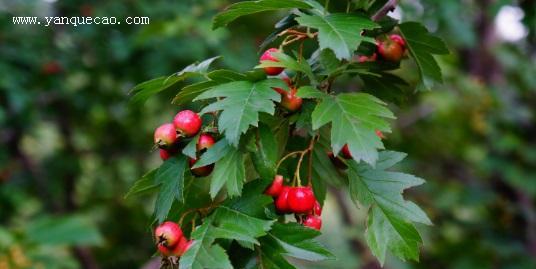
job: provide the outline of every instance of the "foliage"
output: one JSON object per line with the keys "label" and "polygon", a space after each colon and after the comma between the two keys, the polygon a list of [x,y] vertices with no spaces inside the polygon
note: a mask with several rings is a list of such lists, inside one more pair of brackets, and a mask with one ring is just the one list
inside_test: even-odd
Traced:
{"label": "foliage", "polygon": [[[223,26],[239,17],[269,10],[299,8],[291,11],[296,22],[278,34],[285,37],[274,56],[278,61],[262,61],[256,68],[283,68],[294,73],[290,87],[280,78],[268,78],[257,70],[242,73],[224,70],[209,71],[205,68],[199,73],[199,66],[208,67],[213,58],[205,61],[198,66],[192,65],[166,79],[172,81],[185,78],[189,74],[205,75],[208,80],[185,87],[176,95],[174,102],[183,104],[191,101],[200,105],[200,115],[210,114],[213,119],[206,128],[218,131],[222,137],[216,145],[204,153],[192,169],[214,164],[216,168],[209,177],[212,202],[207,205],[208,210],[191,207],[183,201],[185,156],[174,157],[164,162],[156,174],[155,183],[161,185],[156,202],[155,218],[162,223],[175,202],[182,204],[177,210],[184,212],[179,221],[182,225],[184,217],[193,210],[201,212],[190,221],[203,223],[192,230],[193,245],[180,259],[180,268],[234,268],[228,253],[235,253],[237,247],[258,249],[258,266],[294,268],[281,254],[304,260],[317,261],[333,257],[324,248],[313,241],[293,241],[276,235],[297,225],[280,220],[277,225],[271,226],[277,219],[275,212],[261,217],[271,220],[263,221],[240,211],[235,211],[215,201],[238,201],[253,194],[242,191],[244,182],[270,181],[282,162],[291,155],[300,155],[292,185],[301,185],[300,174],[307,170],[308,181],[319,197],[324,198],[330,180],[323,177],[312,180],[313,167],[326,166],[326,159],[311,159],[306,167],[301,165],[306,153],[311,158],[317,139],[331,139],[329,148],[336,157],[343,147],[347,146],[354,159],[347,162],[348,172],[321,171],[316,174],[337,173],[348,183],[352,199],[369,208],[368,226],[366,237],[373,253],[384,264],[387,249],[400,258],[418,260],[418,249],[422,239],[411,222],[432,224],[425,213],[413,203],[404,201],[401,195],[404,189],[421,184],[423,180],[406,174],[383,171],[401,159],[399,153],[385,151],[378,132],[391,132],[387,119],[395,118],[385,102],[369,93],[344,93],[331,88],[337,78],[348,71],[357,56],[363,53],[360,49],[364,43],[373,44],[390,30],[376,31],[381,26],[368,18],[375,10],[364,10],[369,16],[355,14],[351,8],[344,13],[330,13],[318,3],[295,1],[284,2],[270,1],[236,3],[215,17],[213,27]],[[410,52],[422,73],[422,80],[427,84],[430,78],[441,81],[440,71],[431,53],[439,54],[447,52],[441,39],[431,36],[419,23],[404,23],[399,26]],[[305,134],[296,138],[310,145],[302,151],[293,151],[286,143],[268,137],[277,131],[269,123],[284,121],[294,116],[275,105],[282,102],[292,87],[299,87],[298,96],[305,97],[312,108],[299,113],[301,118],[310,119],[311,124],[291,124],[289,132],[300,132]],[[169,87],[168,83],[155,87],[148,87],[143,83],[133,89],[135,99],[145,98]],[[382,66],[350,73],[358,77],[362,74],[387,77]],[[255,188],[260,201],[250,200],[260,210],[272,201],[262,194],[263,188]],[[266,152],[265,142],[274,144],[281,143],[284,150],[278,154]],[[311,53],[302,49],[306,38],[319,41]],[[287,53],[297,41],[302,41],[294,57]],[[321,69],[313,68],[310,63],[316,61],[321,54]],[[182,151],[195,158],[190,141],[189,146]],[[134,187],[133,193],[147,180],[145,176]],[[275,253],[264,246],[263,242],[271,248],[283,249]],[[239,245],[231,245],[223,239],[237,241]],[[245,157],[248,150],[253,162],[248,162]],[[209,75],[219,71],[218,80]],[[273,239],[261,240],[268,233]],[[387,80],[384,87],[388,88],[391,84]],[[284,93],[280,94],[274,88],[278,88]],[[320,129],[330,130],[329,134]]]}
{"label": "foliage", "polygon": [[[339,58],[332,49],[319,49],[318,37],[305,39],[302,53],[298,41],[285,46],[278,63],[262,62],[257,67],[281,65],[298,84],[298,95],[304,99],[301,111],[292,114],[282,109],[276,100],[274,116],[259,112],[258,126],[250,125],[240,137],[239,148],[230,147],[225,137],[217,136],[219,149],[214,147],[203,153],[197,165],[220,162],[230,149],[240,150],[244,168],[242,195],[232,197],[246,205],[250,186],[259,184],[253,194],[259,194],[275,173],[277,163],[286,153],[306,149],[311,135],[320,134],[311,155],[305,154],[302,167],[313,159],[312,180],[315,194],[324,207],[324,226],[321,233],[291,222],[273,222],[266,234],[255,238],[259,244],[216,238],[214,244],[235,268],[252,268],[259,262],[266,268],[380,268],[380,264],[369,254],[385,255],[384,268],[536,268],[534,248],[535,151],[535,90],[536,13],[535,1],[417,1],[399,1],[395,12],[382,19],[363,36],[349,36],[360,39],[356,56],[371,56],[376,48],[370,41],[382,33],[393,32],[404,35],[405,26],[431,44],[438,35],[447,43],[448,56],[441,44],[432,49],[412,44],[401,63],[361,62]],[[326,13],[324,1],[260,1],[201,0],[169,1],[6,1],[0,9],[0,201],[0,268],[86,268],[96,264],[101,268],[156,268],[159,264],[149,227],[155,218],[154,205],[162,186],[154,182],[159,167],[158,152],[151,151],[151,130],[179,109],[189,108],[198,111],[216,100],[191,101],[214,86],[235,81],[262,81],[262,71],[249,72],[257,63],[257,52],[284,41],[286,28],[301,29],[297,20],[304,16],[323,23],[332,14],[345,14],[349,4],[353,20],[370,17],[388,1],[330,1]],[[389,245],[370,244],[369,221],[385,216],[373,202],[370,208],[360,202],[367,194],[352,196],[356,183],[380,187],[371,177],[355,179],[351,167],[343,171],[334,166],[326,152],[331,151],[331,122],[313,132],[311,115],[325,95],[326,77],[334,79],[330,89],[335,93],[366,93],[382,101],[397,119],[378,117],[390,125],[381,143],[388,151],[378,148],[378,158],[391,150],[408,152],[404,161],[387,170],[377,160],[375,168],[361,160],[357,168],[384,173],[412,172],[429,181],[420,187],[404,191],[402,203],[413,201],[433,220],[433,227],[402,221],[403,227],[416,226],[418,234],[401,243],[400,255],[410,259],[402,263],[389,254]],[[149,16],[150,25],[111,25],[59,26],[13,25],[11,16],[57,16]],[[208,178],[192,178],[187,170],[184,179],[184,203],[174,198],[166,219],[177,221],[184,212],[213,204],[210,194],[214,173]],[[515,40],[504,40],[496,30],[505,9],[518,12],[527,35]],[[129,89],[140,82],[157,77],[152,87],[158,94],[128,99]],[[176,76],[184,67],[218,55],[224,56],[212,62],[209,68],[183,78]],[[266,204],[246,214],[262,221],[276,221],[272,205]],[[281,164],[277,172],[292,179],[299,158],[296,154]],[[184,224],[196,217],[197,230],[217,210],[216,206],[200,216],[186,214]],[[217,180],[214,201],[223,201],[228,191],[224,178]],[[195,156],[195,138],[185,141],[184,155]],[[258,10],[250,16],[242,16],[240,9],[249,5]],[[397,230],[389,230],[382,242],[398,239]],[[414,244],[420,245],[419,262],[410,260],[416,256]],[[301,179],[308,179],[308,170],[301,168]],[[431,55],[439,67],[425,62]],[[185,224],[184,231],[190,238],[192,229]],[[57,73],[45,73],[56,67],[61,67]],[[202,118],[209,124],[212,112]],[[395,200],[401,203],[398,185]],[[382,228],[395,227],[384,221]],[[415,88],[432,90],[415,93]]]}

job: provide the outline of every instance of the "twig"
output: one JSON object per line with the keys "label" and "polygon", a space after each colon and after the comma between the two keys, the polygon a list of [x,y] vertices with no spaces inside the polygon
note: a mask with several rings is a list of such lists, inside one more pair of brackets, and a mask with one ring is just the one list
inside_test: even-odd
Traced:
{"label": "twig", "polygon": [[397,4],[397,0],[388,0],[383,7],[378,10],[371,18],[373,21],[377,21],[383,17],[390,11],[394,10],[395,9]]}

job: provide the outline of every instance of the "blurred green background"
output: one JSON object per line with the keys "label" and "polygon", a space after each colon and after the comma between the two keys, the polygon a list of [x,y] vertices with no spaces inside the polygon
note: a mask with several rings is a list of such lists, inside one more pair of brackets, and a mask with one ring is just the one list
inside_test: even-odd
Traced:
{"label": "blurred green background", "polygon": [[[160,163],[158,152],[152,151],[152,131],[160,122],[169,121],[179,107],[169,104],[174,92],[166,92],[150,99],[142,108],[128,105],[128,92],[136,83],[175,72],[192,62],[218,55],[225,56],[218,65],[244,71],[257,65],[257,47],[281,15],[269,12],[243,18],[224,29],[211,31],[211,17],[233,1],[219,0],[159,0],[87,1],[79,0],[0,0],[0,268],[154,268],[158,265],[150,229],[153,197],[122,198],[136,178]],[[390,106],[398,117],[386,140],[387,148],[407,152],[409,156],[402,169],[427,179],[428,183],[407,193],[407,197],[418,202],[431,217],[436,226],[419,228],[425,240],[420,262],[404,262],[389,258],[384,268],[536,268],[536,1],[474,0],[461,1],[433,0],[402,1],[392,15],[400,19],[421,21],[448,43],[452,54],[438,59],[446,82],[429,92],[409,93],[404,100]],[[317,264],[302,264],[301,268],[380,268],[364,244],[364,213],[353,206],[344,194],[334,190],[328,196],[321,240],[338,256],[338,260]],[[48,27],[41,25],[13,25],[12,16],[54,16],[148,16],[150,25],[59,25]],[[406,59],[398,73],[412,85],[417,81],[414,63]],[[346,5],[346,1],[332,1],[332,5]]]}

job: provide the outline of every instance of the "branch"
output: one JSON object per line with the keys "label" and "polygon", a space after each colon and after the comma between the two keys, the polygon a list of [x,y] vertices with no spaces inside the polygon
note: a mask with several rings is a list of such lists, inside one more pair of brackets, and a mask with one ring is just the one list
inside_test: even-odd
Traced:
{"label": "branch", "polygon": [[378,10],[371,18],[373,21],[377,21],[383,17],[390,11],[394,10],[395,9],[397,4],[397,0],[388,0],[383,7]]}

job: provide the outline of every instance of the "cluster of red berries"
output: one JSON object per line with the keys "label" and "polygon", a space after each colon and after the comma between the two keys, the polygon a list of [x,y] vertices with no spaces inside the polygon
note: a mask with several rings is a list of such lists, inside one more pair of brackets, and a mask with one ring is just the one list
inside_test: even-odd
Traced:
{"label": "cluster of red berries", "polygon": [[[202,121],[198,114],[190,110],[182,110],[174,118],[172,123],[167,123],[163,124],[156,129],[154,133],[154,142],[160,149],[160,156],[162,160],[166,160],[173,155],[178,153],[180,149],[179,142],[182,138],[192,137],[198,134],[202,126]],[[215,144],[215,140],[213,136],[207,133],[200,134],[196,145],[197,153],[199,153],[211,147]],[[190,171],[196,176],[206,176],[210,174],[214,168],[214,164],[209,165],[193,169]],[[190,168],[194,165],[198,158],[190,158],[189,162]]]}
{"label": "cluster of red berries", "polygon": [[166,221],[161,224],[156,228],[154,232],[155,240],[157,244],[157,248],[162,255],[167,257],[172,256],[180,257],[189,249],[193,242],[193,240],[188,240],[184,235],[182,230],[178,224],[170,221]]}
{"label": "cluster of red berries", "polygon": [[[297,92],[297,88],[293,84],[290,78],[286,75],[282,75],[282,80],[285,81],[289,88],[289,91],[286,91],[280,88],[272,88],[281,95],[281,106],[290,112],[294,112],[300,109],[302,104],[302,98],[296,96]],[[279,52],[279,50],[275,48],[270,48],[263,53],[260,58],[260,61],[267,61],[278,62],[278,59],[271,54],[275,52]],[[274,76],[280,75],[285,69],[281,67],[265,67],[264,70],[267,75]]]}
{"label": "cluster of red berries", "polygon": [[295,187],[289,186],[285,186],[283,176],[279,175],[276,175],[271,185],[265,190],[265,194],[274,197],[275,201],[275,206],[278,213],[283,214],[295,213],[300,223],[306,226],[317,230],[321,229],[322,222],[321,217],[322,209],[314,194],[313,189],[309,186],[304,187],[302,186]]}
{"label": "cluster of red berries", "polygon": [[[377,51],[381,58],[388,61],[395,62],[399,62],[403,56],[405,52],[406,47],[406,43],[404,39],[400,35],[396,34],[392,34],[385,40],[377,40]],[[368,56],[359,56],[358,61],[361,62],[367,62],[376,61],[377,57],[376,53],[372,54],[374,55]]]}

